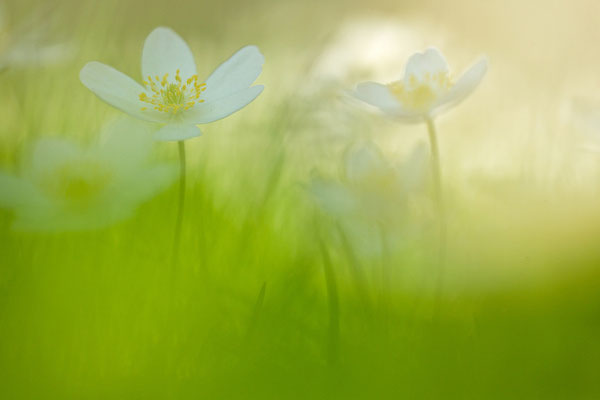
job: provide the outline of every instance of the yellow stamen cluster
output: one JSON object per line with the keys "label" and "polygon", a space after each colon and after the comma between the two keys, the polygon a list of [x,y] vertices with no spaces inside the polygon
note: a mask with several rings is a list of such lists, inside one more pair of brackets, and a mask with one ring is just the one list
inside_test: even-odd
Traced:
{"label": "yellow stamen cluster", "polygon": [[426,73],[423,77],[423,79],[419,79],[412,74],[408,79],[408,83],[401,81],[393,82],[387,86],[390,90],[405,107],[419,111],[424,110],[431,106],[439,96],[447,92],[452,86],[452,82],[446,71],[434,74]]}
{"label": "yellow stamen cluster", "polygon": [[[206,83],[198,83],[198,75],[194,75],[185,81],[183,81],[180,75],[180,70],[178,69],[175,76],[175,82],[169,82],[168,78],[169,74],[167,72],[161,79],[158,75],[154,77],[148,76],[147,81],[143,82],[152,93],[150,97],[144,92],[139,95],[140,100],[152,106],[153,109],[164,112],[176,114],[182,111],[188,110],[198,103],[202,103],[205,101],[200,99],[201,93],[206,90]],[[148,109],[143,106],[142,110]]]}
{"label": "yellow stamen cluster", "polygon": [[85,206],[98,199],[110,183],[113,176],[111,171],[102,162],[90,159],[81,159],[67,162],[48,172],[48,175],[44,182],[44,186],[47,192],[54,197],[60,199],[70,206]]}

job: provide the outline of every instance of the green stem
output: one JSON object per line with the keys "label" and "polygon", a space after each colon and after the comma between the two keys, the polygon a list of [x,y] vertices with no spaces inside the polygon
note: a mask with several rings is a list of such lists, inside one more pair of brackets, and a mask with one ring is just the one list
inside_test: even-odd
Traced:
{"label": "green stem", "polygon": [[359,261],[355,253],[352,245],[340,223],[336,223],[336,227],[344,252],[348,260],[349,269],[352,276],[357,293],[360,298],[366,314],[370,313],[372,308],[370,296],[366,284],[367,280]]}
{"label": "green stem", "polygon": [[263,305],[266,291],[266,280],[262,285],[257,298],[253,311],[248,330],[246,336],[246,342],[250,341],[252,338],[256,329],[259,320]]}
{"label": "green stem", "polygon": [[339,298],[336,278],[335,274],[328,251],[321,239],[320,242],[321,253],[322,251],[324,273],[326,282],[329,311],[329,321],[327,347],[327,358],[330,365],[337,363],[339,352],[339,338],[340,334],[339,319]]}
{"label": "green stem", "polygon": [[378,225],[378,226],[382,252],[381,257],[381,286],[380,309],[382,321],[382,326],[384,334],[387,334],[389,326],[390,313],[391,303],[390,305],[391,293],[390,270],[392,262],[392,257],[385,228],[381,222]]}
{"label": "green stem", "polygon": [[436,208],[439,227],[439,232],[438,271],[436,283],[435,304],[435,309],[436,315],[439,311],[441,300],[441,294],[443,286],[443,278],[445,266],[447,231],[447,225],[442,187],[442,178],[439,148],[436,129],[432,118],[426,118],[431,152],[431,162],[434,191],[434,199]]}
{"label": "green stem", "polygon": [[185,200],[186,178],[186,158],[184,141],[179,141],[178,144],[180,167],[180,175],[179,190],[178,205],[175,229],[172,254],[172,264],[174,268],[177,265],[178,261],[180,242],[182,224],[184,212]]}

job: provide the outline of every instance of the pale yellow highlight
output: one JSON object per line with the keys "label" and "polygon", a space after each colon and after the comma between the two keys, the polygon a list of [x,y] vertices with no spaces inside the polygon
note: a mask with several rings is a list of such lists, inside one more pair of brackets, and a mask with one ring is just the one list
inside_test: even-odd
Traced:
{"label": "pale yellow highlight", "polygon": [[408,78],[408,84],[402,81],[393,82],[387,85],[392,94],[396,97],[403,107],[412,111],[424,112],[430,109],[439,97],[447,93],[453,84],[447,72],[441,72],[434,74],[426,73],[422,80],[418,79],[413,75]]}

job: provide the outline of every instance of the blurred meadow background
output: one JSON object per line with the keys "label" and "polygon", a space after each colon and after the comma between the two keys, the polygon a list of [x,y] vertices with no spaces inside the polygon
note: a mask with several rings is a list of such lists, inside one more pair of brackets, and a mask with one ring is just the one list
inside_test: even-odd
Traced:
{"label": "blurred meadow background", "polygon": [[[177,205],[177,182],[139,207],[133,217],[98,231],[42,233],[12,230],[13,212],[0,210],[0,399],[600,399],[600,91],[600,3],[592,0],[419,1],[263,0],[249,1],[15,0],[2,2],[0,54],[27,32],[37,32],[37,40],[53,47],[48,57],[0,64],[0,168],[17,174],[28,149],[39,137],[63,137],[85,145],[94,143],[104,124],[123,114],[102,102],[81,84],[78,73],[87,61],[99,60],[139,80],[141,51],[145,37],[157,26],[170,26],[186,40],[194,53],[201,80],[245,44],[256,44],[267,59],[258,81],[266,90],[248,106],[224,120],[202,126],[204,135],[187,141],[187,183],[179,260],[175,267],[170,260]],[[363,80],[389,82],[400,78],[408,56],[431,45],[443,50],[454,73],[459,74],[485,53],[490,67],[480,86],[465,102],[437,119],[448,225],[447,255],[439,292],[435,216],[431,203],[426,125],[397,123],[350,99],[347,93]],[[321,207],[310,189],[317,178],[341,179],[349,152],[362,142],[373,145],[419,189],[393,211],[385,224],[342,217]],[[153,159],[177,164],[177,144],[156,142]]]}

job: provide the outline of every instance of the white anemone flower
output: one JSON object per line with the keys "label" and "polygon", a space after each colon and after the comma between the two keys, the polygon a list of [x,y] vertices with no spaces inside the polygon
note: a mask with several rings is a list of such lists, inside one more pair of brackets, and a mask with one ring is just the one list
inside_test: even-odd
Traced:
{"label": "white anemone flower", "polygon": [[389,163],[375,144],[371,142],[364,142],[353,146],[346,152],[341,179],[328,179],[315,175],[310,184],[309,189],[319,206],[328,214],[337,218],[356,217],[378,223],[386,224],[401,215],[401,211],[409,199],[422,191],[427,180],[427,154],[423,146],[417,146],[407,159],[401,164],[396,166]]}
{"label": "white anemone flower", "polygon": [[0,206],[12,210],[15,216],[13,228],[17,230],[38,231],[80,231],[98,229],[131,217],[139,204],[168,187],[177,178],[177,171],[174,165],[149,163],[149,157],[153,142],[149,128],[136,121],[128,120],[112,124],[102,135],[103,143],[99,145],[83,148],[70,141],[57,138],[44,138],[37,141],[29,157],[25,157],[20,173],[16,175],[0,172]]}
{"label": "white anemone flower", "polygon": [[460,103],[478,86],[487,70],[487,61],[484,57],[473,65],[456,80],[451,77],[449,67],[443,55],[435,48],[429,48],[422,53],[417,53],[411,56],[406,64],[403,79],[387,84],[371,82],[365,82],[358,84],[353,94],[358,99],[378,108],[386,114],[392,117],[408,121],[420,121],[432,118],[441,112]]}
{"label": "white anemone flower", "polygon": [[427,155],[424,146],[419,145],[399,166],[389,163],[375,144],[369,141],[352,146],[345,154],[343,169],[340,179],[325,178],[315,173],[307,188],[321,210],[338,222],[361,256],[371,257],[381,255],[383,234],[399,239],[395,243],[408,243],[418,227],[413,219],[415,206],[423,206],[422,196],[428,181]]}
{"label": "white anemone flower", "polygon": [[199,79],[192,52],[184,40],[170,28],[158,27],[149,34],[145,41],[142,56],[141,65],[143,84],[139,84],[131,78],[111,67],[99,62],[91,62],[85,65],[79,74],[82,83],[104,101],[116,108],[139,119],[164,125],[156,134],[157,140],[168,141],[180,141],[201,135],[198,125],[212,122],[228,116],[252,102],[264,90],[262,85],[251,86],[261,73],[264,57],[256,46],[245,46],[222,64],[204,81]]}
{"label": "white anemone flower", "polygon": [[434,118],[442,112],[458,104],[471,94],[481,81],[487,70],[487,58],[482,58],[472,66],[457,79],[452,78],[447,62],[440,51],[435,48],[429,48],[423,52],[414,54],[410,57],[405,68],[404,75],[401,80],[386,84],[371,82],[358,83],[353,95],[358,99],[378,108],[387,115],[398,120],[408,122],[426,122],[429,137],[431,168],[433,183],[433,194],[437,210],[439,230],[439,263],[438,294],[441,289],[442,275],[444,271],[446,238],[447,234],[445,206],[443,197],[442,172],[439,147]]}

